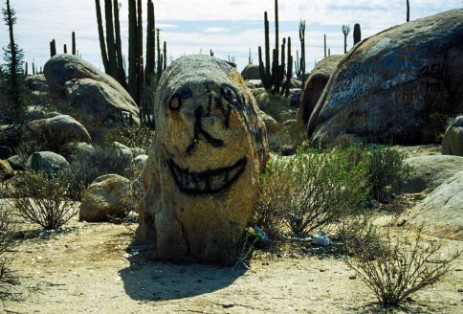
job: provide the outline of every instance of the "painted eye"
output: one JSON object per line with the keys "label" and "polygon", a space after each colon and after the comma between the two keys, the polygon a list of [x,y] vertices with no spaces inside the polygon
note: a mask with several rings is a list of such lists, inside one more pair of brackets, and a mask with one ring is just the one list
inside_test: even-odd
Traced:
{"label": "painted eye", "polygon": [[180,97],[176,95],[174,95],[171,100],[170,99],[169,106],[170,110],[174,111],[178,111],[180,108],[182,104],[182,101]]}
{"label": "painted eye", "polygon": [[224,99],[230,102],[233,102],[236,98],[236,92],[231,88],[227,86],[223,86],[221,89],[222,97],[223,95]]}

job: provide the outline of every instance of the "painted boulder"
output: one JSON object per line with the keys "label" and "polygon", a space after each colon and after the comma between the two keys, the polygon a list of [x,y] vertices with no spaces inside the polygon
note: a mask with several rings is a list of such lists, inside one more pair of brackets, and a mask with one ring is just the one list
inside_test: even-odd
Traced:
{"label": "painted boulder", "polygon": [[445,122],[444,115],[454,112],[463,101],[462,85],[463,81],[463,20],[461,10],[452,10],[393,27],[368,38],[356,45],[341,62],[322,93],[309,119],[308,126],[308,135],[313,145],[328,144],[348,135],[365,142],[411,144],[434,143],[437,135],[445,131]]}
{"label": "painted boulder", "polygon": [[156,127],[154,143],[142,173],[142,178],[146,196],[140,210],[140,225],[136,235],[139,240],[155,241],[157,258],[176,260],[195,260],[201,262],[227,264],[232,263],[236,256],[238,243],[250,218],[259,187],[259,176],[268,159],[268,147],[266,129],[259,115],[255,100],[238,72],[222,60],[204,55],[179,57],[164,73],[157,89],[154,112]]}
{"label": "painted boulder", "polygon": [[331,76],[332,76],[341,60],[346,56],[342,55],[331,55],[319,61],[311,72],[309,77],[305,83],[300,99],[297,115],[297,119],[299,124],[306,126],[310,116],[313,111],[315,106]]}

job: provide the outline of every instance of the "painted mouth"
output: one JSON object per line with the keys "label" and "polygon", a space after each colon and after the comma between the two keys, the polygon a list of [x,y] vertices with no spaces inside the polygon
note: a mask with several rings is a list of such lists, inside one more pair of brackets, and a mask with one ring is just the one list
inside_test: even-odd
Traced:
{"label": "painted mouth", "polygon": [[168,164],[170,170],[176,184],[181,191],[188,194],[214,194],[222,192],[231,186],[245,170],[247,163],[247,158],[244,157],[231,166],[202,172],[191,172],[186,169],[181,168],[171,159],[169,159]]}

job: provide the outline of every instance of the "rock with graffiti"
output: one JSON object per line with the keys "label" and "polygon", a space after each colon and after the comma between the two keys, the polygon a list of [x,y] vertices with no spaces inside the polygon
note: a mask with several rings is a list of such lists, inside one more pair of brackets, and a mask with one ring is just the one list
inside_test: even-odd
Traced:
{"label": "rock with graffiti", "polygon": [[309,79],[305,82],[301,97],[297,114],[297,119],[300,124],[307,126],[308,120],[326,85],[338,66],[344,55],[331,55],[321,60],[310,73]]}
{"label": "rock with graffiti", "polygon": [[434,142],[438,134],[445,131],[445,120],[442,115],[452,112],[463,102],[461,88],[463,81],[463,16],[461,10],[453,10],[393,27],[364,40],[350,51],[328,83],[313,112],[310,117],[307,130],[313,144],[329,143],[346,136],[366,142],[411,144]]}
{"label": "rock with graffiti", "polygon": [[140,224],[137,234],[138,239],[155,243],[157,257],[162,259],[183,260],[191,259],[202,262],[229,264],[235,260],[238,243],[249,219],[257,196],[260,174],[268,160],[268,147],[266,131],[254,99],[238,72],[220,59],[203,55],[180,57],[165,71],[157,89],[154,112],[156,127],[154,143],[142,174],[146,196],[140,211]]}

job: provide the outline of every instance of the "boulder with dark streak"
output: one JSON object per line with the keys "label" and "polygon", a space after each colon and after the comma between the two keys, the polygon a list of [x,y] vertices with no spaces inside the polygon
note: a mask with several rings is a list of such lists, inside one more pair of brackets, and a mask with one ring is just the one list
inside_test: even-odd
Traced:
{"label": "boulder with dark streak", "polygon": [[434,142],[437,135],[445,130],[445,120],[441,117],[456,110],[463,100],[463,88],[463,15],[462,10],[453,10],[393,27],[368,38],[355,46],[341,62],[325,88],[310,117],[307,129],[312,145],[327,144],[347,135],[363,141],[382,143],[417,144]]}
{"label": "boulder with dark streak", "polygon": [[136,239],[155,243],[158,259],[183,260],[193,259],[200,262],[230,264],[235,261],[239,241],[250,218],[259,188],[259,176],[268,158],[268,148],[266,130],[253,97],[239,73],[222,60],[204,55],[180,57],[163,73],[156,95],[155,119],[156,127],[154,142],[142,173],[142,180],[146,195],[140,210],[140,223]]}

